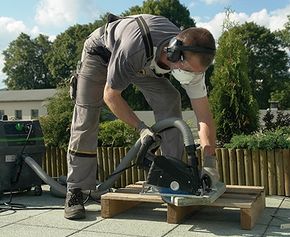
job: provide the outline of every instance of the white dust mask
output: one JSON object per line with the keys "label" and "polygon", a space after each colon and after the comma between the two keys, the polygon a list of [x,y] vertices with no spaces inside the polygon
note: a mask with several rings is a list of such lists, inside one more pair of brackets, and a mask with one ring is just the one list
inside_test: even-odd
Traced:
{"label": "white dust mask", "polygon": [[189,84],[192,80],[197,79],[198,79],[203,76],[203,73],[200,73],[190,72],[180,69],[173,69],[171,72],[171,73],[176,79],[177,80],[182,84]]}

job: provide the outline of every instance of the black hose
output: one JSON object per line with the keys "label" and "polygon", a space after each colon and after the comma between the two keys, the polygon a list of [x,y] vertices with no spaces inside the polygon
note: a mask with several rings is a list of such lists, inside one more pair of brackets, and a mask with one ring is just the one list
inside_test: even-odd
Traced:
{"label": "black hose", "polygon": [[[104,182],[97,186],[97,191],[96,195],[112,188],[116,180],[118,180],[122,173],[130,164],[133,159],[135,159],[141,145],[140,139],[139,138],[126,155],[111,176]],[[188,147],[194,145],[193,137],[190,129],[184,121],[179,118],[170,118],[157,122],[152,128],[153,132],[158,132],[166,129],[171,127],[175,127],[179,129],[183,136],[185,146]],[[46,184],[50,185],[51,188],[62,196],[65,196],[67,191],[65,186],[60,184],[48,175],[45,172],[31,157],[27,156],[23,159]]]}
{"label": "black hose", "polygon": [[66,194],[66,187],[62,185],[57,182],[52,178],[39,166],[37,162],[34,161],[34,159],[28,156],[27,155],[24,159],[24,160],[28,166],[29,165],[34,172],[47,184],[59,193],[65,196]]}
{"label": "black hose", "polygon": [[[169,118],[158,122],[154,125],[152,126],[152,130],[155,132],[159,132],[163,130],[167,129],[171,127],[175,127],[179,129],[183,136],[185,146],[188,147],[194,146],[194,141],[192,133],[189,127],[182,119],[178,118]],[[105,181],[98,186],[97,189],[99,191],[103,191],[108,189],[112,187],[115,181],[118,180],[121,175],[122,172],[118,172],[129,166],[131,161],[136,158],[136,156],[141,146],[141,143],[139,138],[137,141],[122,160],[122,161],[116,169],[114,173]],[[197,162],[193,164],[197,166]],[[196,173],[197,177],[195,178],[198,178],[198,173]]]}
{"label": "black hose", "polygon": [[169,118],[158,122],[154,125],[152,126],[152,130],[155,132],[159,132],[163,130],[167,129],[171,127],[175,127],[180,130],[180,131],[182,134],[184,142],[184,145],[187,146],[194,145],[194,140],[190,128],[182,119],[172,117],[174,118]]}

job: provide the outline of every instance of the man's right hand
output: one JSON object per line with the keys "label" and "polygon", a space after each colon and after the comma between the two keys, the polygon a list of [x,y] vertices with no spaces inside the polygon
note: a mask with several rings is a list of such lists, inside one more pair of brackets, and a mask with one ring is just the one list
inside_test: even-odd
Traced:
{"label": "man's right hand", "polygon": [[140,134],[141,143],[143,144],[147,136],[148,136],[152,137],[153,140],[155,140],[155,136],[152,130],[148,127],[146,128],[141,129]]}
{"label": "man's right hand", "polygon": [[143,145],[144,144],[148,142],[149,136],[154,142],[154,143],[150,145],[148,151],[157,150],[160,145],[161,141],[161,138],[159,134],[154,133],[151,128],[147,126],[144,122],[141,121],[138,126],[138,128],[137,128],[140,135],[141,144]]}
{"label": "man's right hand", "polygon": [[141,143],[143,144],[145,140],[146,136],[151,136],[153,139],[154,135],[154,134],[150,127],[149,127],[142,121],[140,121],[137,128],[136,128],[139,133],[141,139]]}

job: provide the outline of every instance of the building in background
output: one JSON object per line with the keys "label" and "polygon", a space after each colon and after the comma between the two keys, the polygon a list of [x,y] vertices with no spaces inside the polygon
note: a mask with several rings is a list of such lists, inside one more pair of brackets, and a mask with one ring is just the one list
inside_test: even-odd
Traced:
{"label": "building in background", "polygon": [[[25,120],[36,119],[47,114],[47,111],[45,105],[48,99],[52,97],[56,94],[56,89],[37,89],[33,90],[0,90],[0,120],[3,115],[7,115],[9,120]],[[197,127],[196,120],[194,112],[189,110],[190,111],[183,111],[182,113],[184,121],[188,123],[192,130],[195,136],[197,136]],[[134,111],[140,119],[150,126],[155,123],[153,111]],[[278,111],[276,103],[270,102],[270,106],[268,110],[262,110],[259,111],[259,122],[261,127],[264,127],[264,123],[263,118],[269,109],[273,112],[276,117]],[[284,111],[284,113],[290,113],[289,109]]]}
{"label": "building in background", "polygon": [[34,90],[0,90],[0,120],[3,115],[7,115],[9,120],[23,120],[38,119],[39,117],[48,114],[45,106],[46,102],[49,98],[53,97],[56,92],[56,89],[38,89]]}

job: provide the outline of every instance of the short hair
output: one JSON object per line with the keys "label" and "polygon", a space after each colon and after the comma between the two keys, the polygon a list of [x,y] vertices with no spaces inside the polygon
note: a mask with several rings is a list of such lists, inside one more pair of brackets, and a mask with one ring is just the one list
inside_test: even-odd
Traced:
{"label": "short hair", "polygon": [[[184,46],[196,46],[203,47],[216,50],[215,41],[215,40],[212,34],[207,29],[199,27],[191,27],[181,31],[176,38],[182,41]],[[186,51],[184,51],[183,54],[185,59],[190,57],[192,55],[198,55],[199,58],[202,65],[202,66],[207,67],[211,64],[212,64],[215,54],[215,50],[213,54],[196,52]]]}

